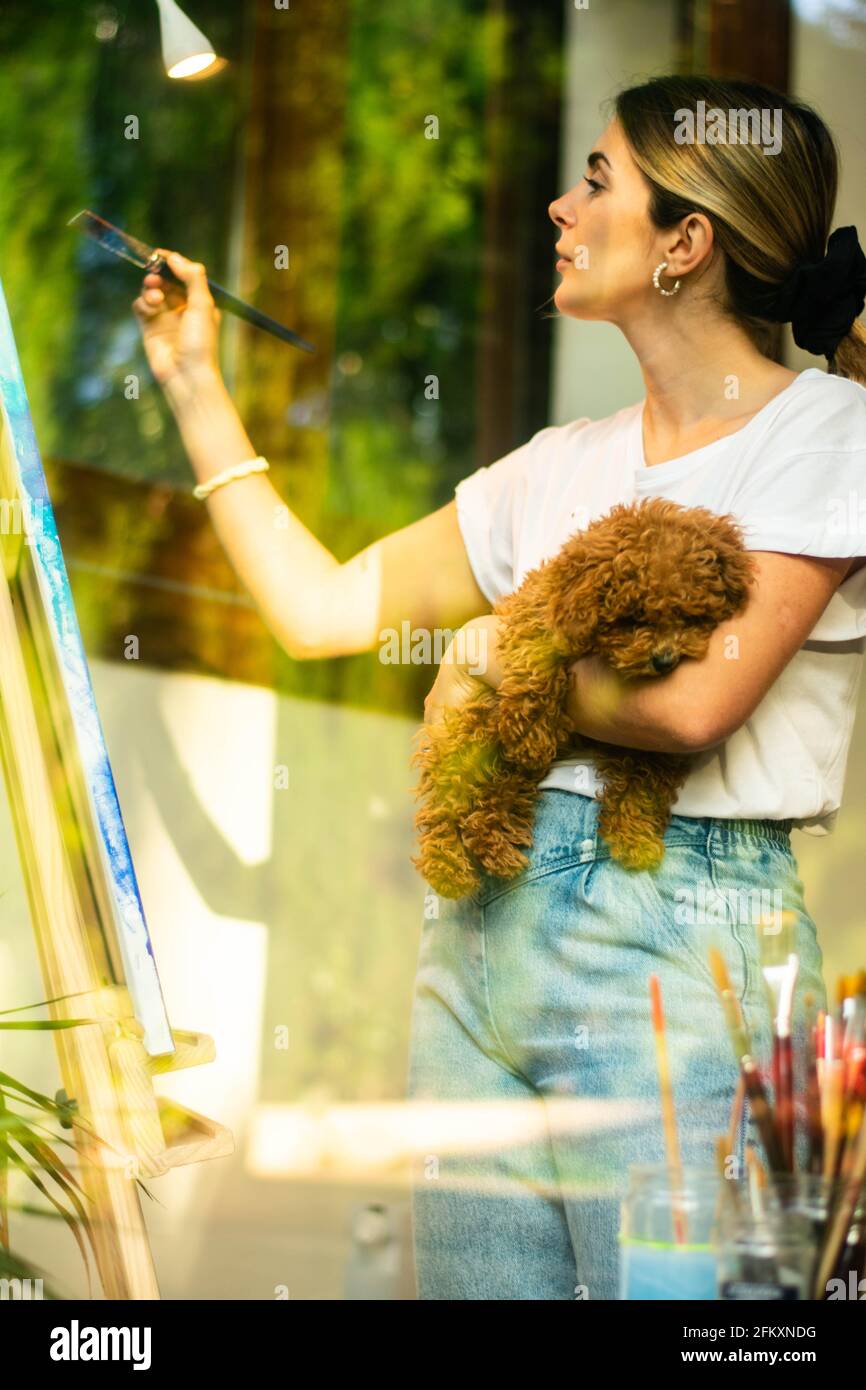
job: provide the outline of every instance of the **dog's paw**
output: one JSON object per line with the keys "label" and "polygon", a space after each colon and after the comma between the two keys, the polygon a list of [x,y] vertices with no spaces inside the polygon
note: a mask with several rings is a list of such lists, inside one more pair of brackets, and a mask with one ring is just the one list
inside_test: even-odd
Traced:
{"label": "dog's paw", "polygon": [[411,861],[426,883],[440,896],[449,899],[459,899],[476,891],[480,883],[480,876],[477,870],[466,857],[459,854],[449,855],[424,851],[420,855],[411,857]]}
{"label": "dog's paw", "polygon": [[663,840],[657,839],[648,839],[639,841],[615,842],[610,845],[611,857],[631,871],[655,871],[660,867],[664,859],[665,847]]}

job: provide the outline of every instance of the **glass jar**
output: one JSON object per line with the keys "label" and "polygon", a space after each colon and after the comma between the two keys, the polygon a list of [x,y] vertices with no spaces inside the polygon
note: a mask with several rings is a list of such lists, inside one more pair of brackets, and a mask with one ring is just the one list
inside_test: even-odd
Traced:
{"label": "glass jar", "polygon": [[[799,1174],[776,1179],[769,1200],[786,1210],[795,1210],[809,1221],[816,1249],[810,1298],[817,1295],[816,1280],[825,1265],[822,1257],[829,1226],[833,1224],[833,1215],[843,1201],[851,1196],[848,1185],[843,1178],[828,1179],[821,1176]],[[853,1205],[846,1235],[830,1270],[824,1274],[824,1288],[820,1295],[822,1299],[859,1299],[866,1296],[866,1283],[860,1288],[861,1281],[866,1279],[866,1188],[861,1188],[858,1198]]]}
{"label": "glass jar", "polygon": [[718,1234],[718,1295],[720,1300],[781,1301],[811,1299],[815,1264],[816,1245],[814,1228],[807,1213],[770,1200],[760,1208],[754,1210],[746,1200],[735,1210],[729,1205],[721,1222]]}
{"label": "glass jar", "polygon": [[667,1164],[630,1166],[627,1193],[621,1206],[620,1245],[620,1300],[708,1301],[717,1299],[716,1251],[714,1245],[720,1213],[731,1198],[726,1189],[730,1186],[715,1169],[685,1166],[675,1173]]}
{"label": "glass jar", "polygon": [[[866,1294],[866,1191],[862,1190],[853,1206],[844,1239],[830,1267],[826,1267],[823,1256],[827,1237],[840,1203],[851,1194],[844,1179],[797,1173],[778,1175],[755,1197],[747,1198],[738,1216],[730,1216],[720,1232],[720,1279],[732,1281],[732,1292],[719,1294],[724,1298],[862,1299]],[[741,1294],[735,1289],[739,1281],[755,1287]],[[816,1281],[821,1277],[824,1288],[819,1294]]]}

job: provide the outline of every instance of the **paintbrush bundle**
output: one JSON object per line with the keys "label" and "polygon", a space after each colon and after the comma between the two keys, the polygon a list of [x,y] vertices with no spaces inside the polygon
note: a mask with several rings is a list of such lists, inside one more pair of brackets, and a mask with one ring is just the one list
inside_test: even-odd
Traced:
{"label": "paintbrush bundle", "polygon": [[856,976],[840,979],[835,1010],[818,1016],[810,1041],[810,1053],[807,1064],[815,1073],[813,1112],[809,1124],[811,1166],[832,1186],[832,1200],[816,1275],[815,1298],[823,1298],[828,1281],[842,1279],[848,1289],[857,1289],[866,1272],[866,1094],[866,971],[860,971]]}
{"label": "paintbrush bundle", "polygon": [[[809,1285],[812,1299],[859,1298],[866,1273],[866,970],[840,982],[835,1010],[815,1016],[811,998],[804,999],[808,1023],[804,1058],[795,1059],[792,1023],[798,963],[789,921],[762,936],[762,962],[773,1024],[772,1085],[767,1082],[752,1051],[752,1042],[721,953],[710,950],[710,961],[745,1093],[763,1146],[766,1171],[756,1184],[754,1160],[749,1172],[750,1216],[765,1248],[771,1223],[781,1244],[801,1239],[804,1217],[810,1225],[815,1254]],[[795,1096],[795,1076],[802,1076],[803,1096]],[[799,1124],[803,1125],[804,1142],[797,1146]],[[805,1165],[798,1167],[798,1154],[805,1154]]]}

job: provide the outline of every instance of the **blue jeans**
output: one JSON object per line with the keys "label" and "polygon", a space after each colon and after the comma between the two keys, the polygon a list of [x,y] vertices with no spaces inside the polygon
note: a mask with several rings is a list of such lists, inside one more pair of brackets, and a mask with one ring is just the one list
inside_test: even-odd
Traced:
{"label": "blue jeans", "polygon": [[[720,948],[753,1036],[753,1050],[769,1074],[772,1032],[761,970],[758,922],[778,923],[781,910],[793,911],[795,949],[801,958],[793,1038],[800,1058],[806,1023],[803,994],[811,991],[815,1009],[826,1007],[821,954],[790,844],[790,821],[672,817],[659,872],[632,873],[615,862],[597,832],[598,802],[577,793],[545,788],[541,793],[528,869],[509,882],[486,875],[478,892],[454,902],[427,893],[413,1005],[407,1094],[424,1103],[428,1132],[413,1171],[413,1232],[420,1299],[613,1299],[617,1297],[619,1211],[630,1165],[665,1160],[649,993],[650,974],[660,978],[682,1162],[714,1166],[717,1138],[729,1130],[738,1072],[707,955],[710,945]],[[762,1151],[747,1107],[737,1131],[735,1158],[742,1165],[746,1142]],[[797,1143],[801,1163],[805,1138],[799,1125]]]}

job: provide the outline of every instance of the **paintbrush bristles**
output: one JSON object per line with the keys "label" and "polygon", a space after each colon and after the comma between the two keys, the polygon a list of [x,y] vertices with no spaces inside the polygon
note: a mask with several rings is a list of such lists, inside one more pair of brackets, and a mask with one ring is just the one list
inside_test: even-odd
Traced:
{"label": "paintbrush bristles", "polygon": [[[866,971],[838,978],[835,1010],[815,1013],[815,997],[805,994],[808,1043],[803,1061],[806,1079],[805,1104],[809,1144],[807,1176],[829,1180],[831,1195],[819,1239],[814,1298],[827,1298],[829,1278],[845,1270],[845,1254],[866,1180]],[[742,1009],[721,951],[713,946],[708,951],[709,968],[717,988],[740,1069],[740,1083],[746,1090],[767,1158],[767,1176],[778,1188],[784,1204],[788,1203],[786,1181],[801,1177],[794,1167],[792,1018],[798,959],[795,952],[788,949],[784,930],[775,943],[762,936],[762,972],[774,1003],[773,1060],[776,1085],[776,1114],[768,1101]],[[758,1156],[747,1146],[746,1161],[753,1202],[760,1202]],[[721,1164],[723,1143],[716,1148],[716,1162]]]}
{"label": "paintbrush bristles", "polygon": [[683,1178],[677,1131],[674,1097],[667,1051],[664,1015],[659,977],[653,973],[649,980],[652,1018],[661,1101],[664,1139],[668,1165],[671,1172],[674,1190],[672,1202],[675,1240],[677,1244],[684,1244],[687,1239],[687,1228],[683,1202],[681,1197]]}
{"label": "paintbrush bristles", "polygon": [[663,1031],[664,1027],[664,1020],[659,977],[655,975],[650,975],[650,993],[652,1020],[653,1028],[656,1033]]}
{"label": "paintbrush bristles", "polygon": [[763,968],[785,965],[794,948],[793,940],[796,915],[790,910],[785,908],[778,916],[778,922],[774,913],[766,914],[757,924],[761,962]]}
{"label": "paintbrush bristles", "polygon": [[715,947],[710,947],[708,953],[710,967],[718,988],[722,993],[731,991],[731,983],[725,960],[720,951]]}
{"label": "paintbrush bristles", "polygon": [[826,1297],[828,1283],[844,1249],[866,1176],[866,1122],[863,1122],[855,1144],[851,1169],[843,1188],[843,1195],[833,1218],[821,1255],[814,1293],[817,1300]]}

